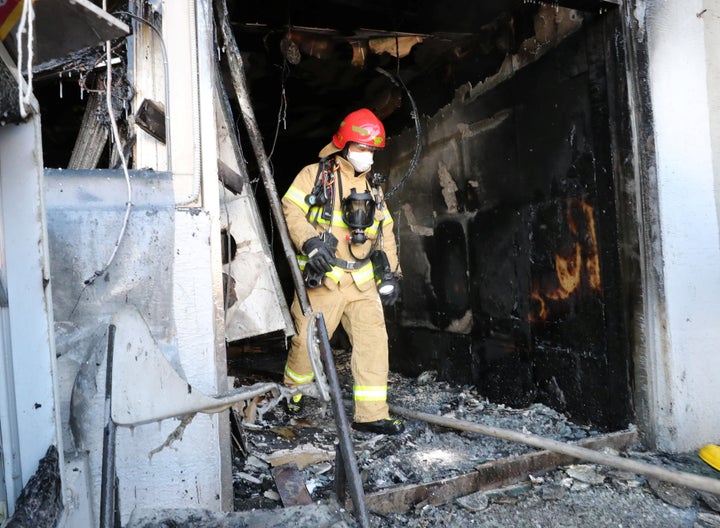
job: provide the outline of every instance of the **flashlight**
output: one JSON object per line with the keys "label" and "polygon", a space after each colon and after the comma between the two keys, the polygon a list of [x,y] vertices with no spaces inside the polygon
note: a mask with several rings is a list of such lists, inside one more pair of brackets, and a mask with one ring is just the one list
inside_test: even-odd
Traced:
{"label": "flashlight", "polygon": [[373,270],[378,292],[382,296],[391,295],[397,286],[397,282],[390,266],[386,253],[381,250],[376,250],[371,257],[371,261],[373,266]]}

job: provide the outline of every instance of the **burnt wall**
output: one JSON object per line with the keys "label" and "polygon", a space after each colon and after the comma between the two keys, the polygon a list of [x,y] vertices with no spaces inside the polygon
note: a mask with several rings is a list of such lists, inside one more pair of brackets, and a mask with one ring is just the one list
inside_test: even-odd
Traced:
{"label": "burnt wall", "polygon": [[[630,360],[620,268],[615,201],[616,174],[613,169],[612,145],[621,127],[617,124],[616,75],[622,42],[617,16],[613,13],[589,23],[540,58],[512,74],[479,96],[470,89],[459,90],[454,102],[424,121],[424,151],[416,171],[389,203],[398,227],[404,281],[402,302],[389,313],[392,367],[412,375],[433,367],[443,379],[475,384],[490,399],[517,406],[539,401],[569,413],[573,418],[609,428],[625,426],[632,418],[630,390]],[[402,174],[415,138],[411,133],[390,145],[398,160],[390,173],[395,180]]]}

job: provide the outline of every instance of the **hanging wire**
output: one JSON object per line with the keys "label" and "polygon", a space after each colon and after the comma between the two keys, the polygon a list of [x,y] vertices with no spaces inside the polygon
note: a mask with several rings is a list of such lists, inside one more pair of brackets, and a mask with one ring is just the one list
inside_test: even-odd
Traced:
{"label": "hanging wire", "polygon": [[172,167],[170,121],[170,99],[168,55],[165,43],[161,31],[150,21],[140,16],[134,14],[128,11],[119,11],[114,14],[121,16],[127,16],[148,26],[157,36],[160,44],[163,60],[164,89],[165,119],[165,129],[166,163],[168,172],[172,172]]}
{"label": "hanging wire", "polygon": [[[394,76],[382,68],[378,67],[375,70],[384,75],[396,86],[401,87],[407,96],[412,108],[411,116],[414,122],[416,134],[415,138],[416,140],[415,149],[406,173],[397,184],[384,194],[384,201],[390,199],[395,192],[402,187],[414,171],[422,151],[422,130],[420,122],[419,113],[415,101],[400,75],[400,62],[399,41],[397,33],[395,34],[396,54],[396,75]],[[396,236],[397,254],[397,263],[395,271],[396,273],[400,266],[401,246],[401,238],[399,232],[399,226],[402,212],[401,208],[398,213],[398,222],[394,224],[398,227],[398,232]]]}
{"label": "hanging wire", "polygon": [[127,198],[125,212],[120,231],[117,240],[109,257],[105,264],[100,270],[96,270],[92,276],[83,282],[86,286],[94,283],[97,278],[104,275],[114,259],[125,234],[132,205],[132,188],[126,160],[122,149],[121,140],[116,121],[112,105],[112,54],[111,41],[106,41],[106,65],[107,69],[106,78],[106,101],[111,127],[111,129],[117,153],[121,161],[126,183],[127,193]]}
{"label": "hanging wire", "polygon": [[[286,120],[288,107],[285,82],[289,75],[289,64],[287,59],[284,56],[281,74],[281,90],[280,101],[275,132],[271,149],[268,158],[268,162],[273,173],[274,173],[274,168],[272,165],[272,158],[279,135],[281,121],[283,126],[283,130],[287,130],[287,125]],[[274,240],[275,225],[271,214],[269,219],[270,231],[270,244],[272,248]]]}
{"label": "hanging wire", "polygon": [[420,122],[419,113],[414,99],[399,75],[395,77],[391,74],[382,68],[376,67],[376,71],[388,77],[394,85],[402,88],[407,96],[412,107],[411,115],[414,122],[416,134],[416,142],[413,156],[408,166],[407,172],[395,186],[385,193],[385,200],[389,200],[397,190],[402,187],[414,171],[422,151],[422,130]]}
{"label": "hanging wire", "polygon": [[287,59],[283,57],[283,61],[281,73],[281,85],[280,104],[279,104],[277,120],[272,146],[268,156],[268,160],[271,160],[274,152],[277,140],[279,136],[280,125],[282,122],[283,130],[287,130],[287,124],[286,120],[288,107],[285,83],[289,75],[289,64]]}
{"label": "hanging wire", "polygon": [[[288,106],[286,88],[286,81],[290,73],[290,64],[285,53],[283,53],[283,59],[280,78],[280,101],[278,109],[277,120],[272,145],[268,157],[268,164],[272,173],[274,173],[274,168],[272,162],[272,158],[279,135],[280,127],[282,122],[283,130],[287,130],[287,110]],[[272,247],[274,242],[275,224],[271,214],[268,222],[270,229],[270,246]],[[260,180],[257,178],[250,183],[256,183]],[[287,27],[292,28],[290,22]],[[254,191],[257,190],[255,186]]]}
{"label": "hanging wire", "polygon": [[[17,66],[19,111],[22,119],[28,116],[25,107],[26,105],[30,106],[31,100],[33,93],[33,74],[32,70],[33,54],[33,43],[34,37],[33,32],[34,10],[32,4],[32,0],[24,0],[22,12],[17,35],[18,43],[18,61]],[[28,88],[27,92],[23,92],[22,64],[23,58],[22,36],[27,30],[27,80]]]}
{"label": "hanging wire", "polygon": [[415,101],[400,75],[400,61],[399,38],[397,33],[395,34],[396,54],[396,75],[394,76],[384,69],[376,66],[375,70],[387,77],[395,86],[402,88],[409,100],[412,108],[411,115],[414,122],[416,134],[416,140],[415,149],[406,173],[397,184],[393,187],[383,196],[386,201],[400,188],[401,188],[413,172],[419,160],[422,149],[422,131],[419,114]]}

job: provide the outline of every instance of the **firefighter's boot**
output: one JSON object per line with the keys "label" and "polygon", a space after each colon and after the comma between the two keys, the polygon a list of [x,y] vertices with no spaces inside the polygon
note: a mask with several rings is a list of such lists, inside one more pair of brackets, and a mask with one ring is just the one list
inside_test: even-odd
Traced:
{"label": "firefighter's boot", "polygon": [[290,415],[294,416],[299,414],[303,411],[304,403],[303,394],[296,394],[285,401],[286,412]]}
{"label": "firefighter's boot", "polygon": [[385,434],[394,435],[402,433],[404,430],[404,423],[399,419],[387,418],[370,422],[353,422],[352,428],[358,431],[379,434]]}

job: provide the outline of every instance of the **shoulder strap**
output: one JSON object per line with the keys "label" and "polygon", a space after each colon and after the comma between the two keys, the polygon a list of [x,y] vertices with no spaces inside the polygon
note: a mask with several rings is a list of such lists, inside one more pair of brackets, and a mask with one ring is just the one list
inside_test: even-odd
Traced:
{"label": "shoulder strap", "polygon": [[[320,159],[314,184],[310,193],[306,196],[306,200],[310,207],[307,214],[308,220],[315,208],[322,208],[321,217],[332,224],[335,195],[334,188],[335,178],[335,161],[334,154]],[[315,227],[318,222],[318,215],[314,213],[312,222]]]}

